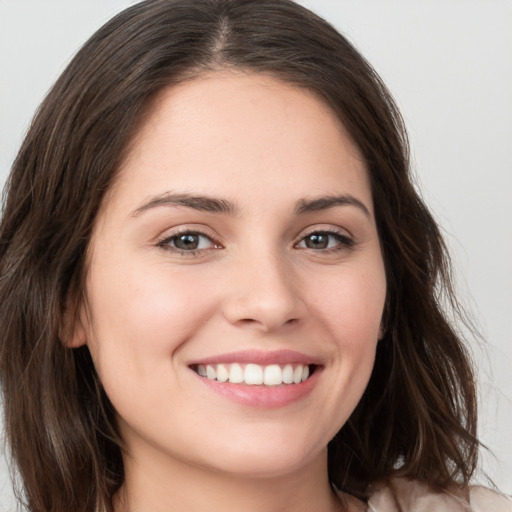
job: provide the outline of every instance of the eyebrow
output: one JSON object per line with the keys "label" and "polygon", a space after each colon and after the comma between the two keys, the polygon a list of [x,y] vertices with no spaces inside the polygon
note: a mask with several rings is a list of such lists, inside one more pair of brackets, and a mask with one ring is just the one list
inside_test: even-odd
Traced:
{"label": "eyebrow", "polygon": [[181,206],[197,210],[211,213],[226,214],[232,216],[236,216],[239,212],[238,208],[231,202],[227,200],[213,197],[196,195],[185,193],[176,194],[174,193],[166,193],[161,195],[153,197],[146,203],[134,211],[132,216],[135,217],[151,209],[162,206]]}
{"label": "eyebrow", "polygon": [[[132,217],[136,217],[151,209],[164,206],[180,206],[206,212],[234,216],[238,215],[240,212],[239,208],[232,202],[226,199],[212,197],[185,193],[174,193],[168,192],[152,198],[146,203],[133,212]],[[329,209],[338,206],[353,206],[361,210],[367,217],[371,219],[371,214],[369,210],[362,201],[349,194],[344,195],[326,196],[311,198],[304,198],[297,201],[294,211],[296,215],[303,215]]]}
{"label": "eyebrow", "polygon": [[299,215],[311,213],[328,209],[338,206],[353,206],[360,209],[370,220],[372,216],[369,210],[362,201],[349,194],[344,195],[326,196],[317,197],[309,199],[305,198],[298,201],[295,208],[295,213]]}

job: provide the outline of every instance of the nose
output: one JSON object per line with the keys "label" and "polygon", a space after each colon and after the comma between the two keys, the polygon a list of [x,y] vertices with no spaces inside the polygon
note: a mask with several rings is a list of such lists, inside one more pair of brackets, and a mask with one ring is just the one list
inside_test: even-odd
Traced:
{"label": "nose", "polygon": [[263,332],[275,331],[282,327],[299,323],[304,317],[306,310],[305,303],[298,291],[299,285],[292,269],[279,255],[254,255],[250,258],[243,259],[236,265],[234,271],[229,275],[230,282],[227,286],[227,291],[223,306],[224,317],[232,324],[241,327],[257,329]]}

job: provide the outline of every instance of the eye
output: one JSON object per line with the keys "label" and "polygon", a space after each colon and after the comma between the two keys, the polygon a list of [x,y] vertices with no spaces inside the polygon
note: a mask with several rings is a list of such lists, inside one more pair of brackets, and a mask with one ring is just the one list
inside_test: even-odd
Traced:
{"label": "eye", "polygon": [[354,241],[348,236],[342,233],[333,231],[316,231],[308,234],[300,240],[296,247],[304,249],[321,250],[332,250],[348,248],[354,246]]}
{"label": "eye", "polygon": [[196,251],[212,249],[220,247],[209,236],[203,233],[195,231],[187,231],[172,235],[158,242],[158,246],[168,250],[178,251],[182,253],[193,253]]}

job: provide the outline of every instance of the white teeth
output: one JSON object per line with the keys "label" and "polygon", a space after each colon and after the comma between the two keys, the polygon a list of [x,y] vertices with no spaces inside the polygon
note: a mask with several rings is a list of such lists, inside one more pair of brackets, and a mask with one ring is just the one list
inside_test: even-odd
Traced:
{"label": "white teeth", "polygon": [[294,371],[292,365],[288,364],[284,368],[282,372],[282,379],[283,383],[288,384],[294,383],[293,382],[293,375]]}
{"label": "white teeth", "polygon": [[214,367],[210,365],[209,364],[206,368],[206,372],[207,376],[208,379],[215,380],[216,378],[216,371]]}
{"label": "white teeth", "polygon": [[302,365],[298,365],[295,369],[293,375],[293,382],[296,384],[300,383],[302,380],[303,367]]}
{"label": "white teeth", "polygon": [[263,383],[268,386],[276,386],[282,384],[283,381],[282,376],[282,371],[279,365],[272,365],[264,367]]}
{"label": "white teeth", "polygon": [[220,364],[218,364],[216,372],[217,376],[217,380],[220,382],[226,382],[229,378],[229,374],[228,370],[224,365]]}
{"label": "white teeth", "polygon": [[230,365],[229,378],[229,382],[234,383],[240,383],[244,382],[244,373],[243,369],[240,364],[236,363]]}
{"label": "white teeth", "polygon": [[196,371],[202,377],[221,382],[226,382],[250,385],[255,385],[278,386],[284,384],[298,384],[308,379],[310,374],[310,369],[308,365],[296,364],[298,365],[287,364],[283,367],[277,364],[272,364],[267,366],[263,366],[256,364],[248,364],[244,366],[238,363],[226,364],[198,365]]}
{"label": "white teeth", "polygon": [[252,385],[261,385],[263,382],[263,369],[260,365],[252,364],[248,364],[245,369],[244,374],[244,380],[245,384]]}

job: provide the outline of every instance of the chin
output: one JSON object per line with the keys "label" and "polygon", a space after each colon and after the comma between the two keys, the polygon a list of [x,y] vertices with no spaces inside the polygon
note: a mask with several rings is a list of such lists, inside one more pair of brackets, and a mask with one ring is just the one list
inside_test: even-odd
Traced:
{"label": "chin", "polygon": [[321,443],[319,447],[312,447],[311,443],[294,441],[293,437],[285,436],[278,439],[274,438],[272,442],[268,442],[268,435],[265,443],[258,439],[246,439],[242,442],[236,440],[231,446],[215,450],[216,454],[222,453],[222,457],[217,457],[215,465],[218,471],[234,474],[240,477],[253,478],[260,478],[283,477],[289,474],[297,472],[318,460],[325,464],[327,460],[327,446]]}

